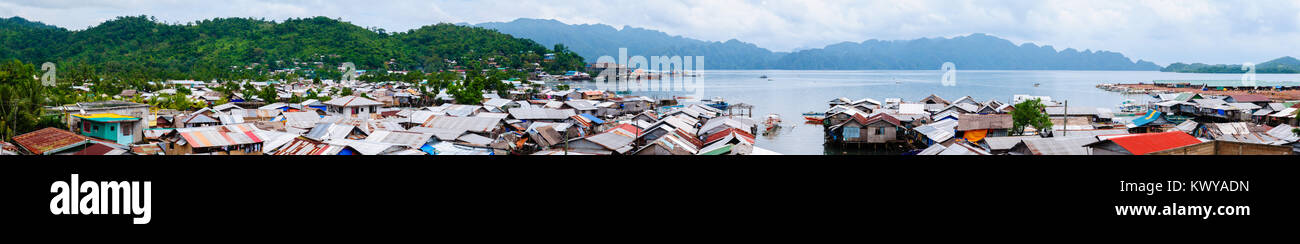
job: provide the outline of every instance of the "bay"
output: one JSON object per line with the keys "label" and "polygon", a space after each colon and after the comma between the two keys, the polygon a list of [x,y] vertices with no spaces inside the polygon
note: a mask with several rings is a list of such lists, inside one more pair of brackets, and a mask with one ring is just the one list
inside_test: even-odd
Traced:
{"label": "bay", "polygon": [[[1055,101],[1068,101],[1071,106],[1083,106],[1112,108],[1127,99],[1150,101],[1152,96],[1110,92],[1096,88],[1096,84],[1149,82],[1156,80],[1240,80],[1242,74],[1202,74],[1149,71],[1028,71],[958,70],[955,86],[943,86],[941,79],[943,72],[938,70],[880,70],[858,71],[784,70],[711,70],[700,72],[700,76],[661,80],[639,81],[613,85],[603,82],[585,82],[573,84],[580,87],[608,90],[627,90],[632,95],[642,95],[654,98],[667,98],[682,96],[698,99],[721,97],[731,104],[742,103],[753,105],[753,117],[760,122],[767,114],[778,114],[783,120],[783,130],[775,136],[758,136],[757,146],[784,154],[806,155],[881,154],[870,150],[846,150],[823,146],[823,132],[820,125],[803,124],[802,112],[825,111],[829,100],[845,97],[855,100],[869,97],[883,102],[886,98],[900,98],[906,102],[916,102],[932,93],[950,101],[969,95],[982,103],[994,98],[1001,102],[1010,102],[1014,95],[1050,96]],[[1300,74],[1257,74],[1258,80],[1269,81],[1300,81]]]}

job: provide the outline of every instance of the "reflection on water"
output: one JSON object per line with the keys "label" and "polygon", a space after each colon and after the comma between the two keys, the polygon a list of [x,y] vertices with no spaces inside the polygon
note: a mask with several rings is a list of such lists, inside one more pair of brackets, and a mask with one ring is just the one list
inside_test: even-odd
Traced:
{"label": "reflection on water", "polygon": [[[706,71],[699,77],[680,77],[676,79],[631,81],[622,84],[613,82],[583,82],[572,84],[576,87],[597,88],[604,90],[630,90],[629,94],[661,99],[677,97],[691,97],[687,102],[716,97],[725,98],[728,103],[745,103],[754,105],[753,112],[756,121],[760,121],[768,114],[778,114],[784,119],[782,131],[770,136],[758,136],[757,146],[785,154],[818,155],[854,155],[858,154],[897,155],[907,150],[881,150],[823,146],[823,132],[820,124],[803,124],[802,112],[825,112],[829,100],[845,97],[855,100],[869,97],[883,102],[887,98],[900,98],[905,101],[913,102],[932,94],[951,100],[970,95],[981,103],[993,99],[1008,103],[1015,94],[1051,96],[1053,100],[1068,100],[1071,106],[1114,108],[1126,99],[1132,99],[1142,102],[1153,100],[1150,96],[1137,94],[1128,95],[1096,89],[1095,85],[1102,83],[1149,82],[1153,80],[1239,80],[1241,74],[1203,74],[1169,73],[1153,71],[959,71],[956,86],[943,86],[940,82],[943,73],[936,69],[932,71],[802,71],[788,70]],[[1300,81],[1300,74],[1258,74],[1259,80]]]}

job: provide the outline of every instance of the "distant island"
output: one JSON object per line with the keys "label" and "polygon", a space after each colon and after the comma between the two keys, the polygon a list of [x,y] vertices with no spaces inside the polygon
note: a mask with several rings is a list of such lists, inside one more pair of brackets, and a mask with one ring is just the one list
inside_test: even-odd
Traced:
{"label": "distant island", "polygon": [[[1212,65],[1200,63],[1189,64],[1183,63],[1174,63],[1160,70],[1164,72],[1191,73],[1244,73],[1248,72],[1240,64],[1234,65],[1220,64]],[[1289,56],[1284,57],[1261,63],[1255,65],[1255,73],[1282,73],[1287,74],[1300,73],[1300,60]]]}
{"label": "distant island", "polygon": [[801,69],[824,70],[924,70],[937,69],[945,62],[954,62],[959,69],[1002,70],[1161,70],[1160,66],[1144,60],[1134,61],[1116,52],[1067,49],[1058,51],[1053,46],[1040,46],[1030,43],[1018,45],[1004,39],[980,33],[952,38],[928,38],[895,41],[871,40],[859,43],[846,42],[813,49],[804,49],[793,52],[776,52],[734,39],[723,42],[712,42],[671,35],[658,31],[628,26],[620,29],[601,24],[572,25],[553,20],[525,19],[508,22],[492,22],[473,25],[532,40],[544,45],[563,44],[587,60],[595,60],[601,56],[617,56],[618,48],[627,47],[630,55],[705,56],[707,69]]}

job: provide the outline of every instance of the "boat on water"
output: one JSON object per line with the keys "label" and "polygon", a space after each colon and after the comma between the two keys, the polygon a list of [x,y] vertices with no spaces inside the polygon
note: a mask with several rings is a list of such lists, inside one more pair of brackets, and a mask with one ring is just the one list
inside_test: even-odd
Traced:
{"label": "boat on water", "polygon": [[822,122],[825,118],[826,114],[821,112],[807,112],[802,114],[802,115],[808,124],[809,123],[821,124]]}
{"label": "boat on water", "polygon": [[766,79],[770,78],[766,75],[763,75],[758,78],[762,79]]}
{"label": "boat on water", "polygon": [[701,102],[702,102],[707,106],[722,110],[728,109],[729,105],[723,98],[719,97],[714,97],[716,98],[701,100]]}
{"label": "boat on water", "polygon": [[1034,83],[1034,87],[1040,87],[1041,83]]}
{"label": "boat on water", "polygon": [[1127,99],[1119,105],[1117,107],[1120,113],[1114,114],[1117,116],[1138,116],[1145,115],[1148,110],[1146,106],[1138,103],[1132,99]]}
{"label": "boat on water", "polygon": [[779,131],[780,127],[781,119],[779,115],[775,114],[769,114],[766,118],[763,123],[765,127],[764,134],[772,134]]}

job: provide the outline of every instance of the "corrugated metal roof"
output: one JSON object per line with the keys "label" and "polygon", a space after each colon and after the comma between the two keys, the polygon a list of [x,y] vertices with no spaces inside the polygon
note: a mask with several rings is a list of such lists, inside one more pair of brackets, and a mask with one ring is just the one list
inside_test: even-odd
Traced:
{"label": "corrugated metal roof", "polygon": [[418,148],[430,140],[433,134],[429,133],[410,132],[402,131],[384,131],[376,131],[367,137],[365,141],[369,142],[395,144],[400,145],[404,145]]}
{"label": "corrugated metal roof", "polygon": [[208,116],[201,114],[193,114],[183,123],[188,124],[198,124],[217,123],[221,123],[221,122]]}
{"label": "corrugated metal roof", "polygon": [[490,138],[475,134],[465,134],[456,139],[459,141],[478,146],[486,146],[492,143],[494,140]]}
{"label": "corrugated metal roof", "polygon": [[69,131],[50,127],[42,129],[16,136],[10,138],[19,146],[31,153],[39,155],[54,153],[76,146],[84,144],[89,140],[88,138]]}
{"label": "corrugated metal roof", "polygon": [[485,102],[484,101],[482,105],[495,108],[501,108],[506,106],[513,102],[512,100],[500,98],[493,98]]}
{"label": "corrugated metal roof", "polygon": [[493,155],[494,151],[489,148],[481,148],[464,146],[445,141],[438,143],[432,145],[437,155]]}
{"label": "corrugated metal roof", "polygon": [[575,115],[575,111],[566,109],[565,110],[549,109],[525,108],[517,108],[509,110],[509,114],[515,119],[528,120],[563,120]]}
{"label": "corrugated metal roof", "polygon": [[918,153],[917,155],[924,155],[928,156],[933,155],[937,155],[945,150],[946,150],[947,147],[942,145],[943,144],[936,143]]}
{"label": "corrugated metal roof", "polygon": [[898,111],[897,113],[902,114],[924,114],[929,115],[927,114],[931,114],[925,110],[926,108],[925,104],[899,104]]}
{"label": "corrugated metal roof", "polygon": [[346,124],[330,123],[321,123],[316,126],[304,136],[316,140],[343,139],[351,135],[354,130],[358,130],[356,126]]}
{"label": "corrugated metal roof", "polygon": [[958,142],[960,143],[955,143],[949,146],[942,151],[936,155],[990,155],[990,153],[982,149],[975,146]]}
{"label": "corrugated metal roof", "polygon": [[406,147],[403,146],[385,143],[375,143],[357,140],[343,139],[331,139],[326,142],[330,144],[346,146],[354,150],[361,155],[382,155],[391,152],[400,151]]}
{"label": "corrugated metal roof", "polygon": [[1292,132],[1293,127],[1289,125],[1285,124],[1280,124],[1273,128],[1266,132],[1266,133],[1270,135],[1286,142],[1287,143],[1295,142],[1300,140],[1300,136],[1298,136]]}
{"label": "corrugated metal roof", "polygon": [[245,123],[244,121],[244,117],[241,115],[236,115],[221,113],[223,114],[217,114],[219,119],[222,122],[220,123],[226,125],[241,124]]}
{"label": "corrugated metal roof", "polygon": [[958,131],[964,131],[986,129],[1010,129],[1013,125],[1012,116],[1009,114],[989,114],[985,115],[977,114],[965,114],[958,122]]}
{"label": "corrugated metal roof", "polygon": [[621,148],[630,145],[635,139],[635,135],[630,136],[626,133],[612,132],[607,132],[590,136],[583,139],[593,142],[607,149],[617,151]]}
{"label": "corrugated metal roof", "polygon": [[428,127],[418,126],[416,127],[412,127],[409,131],[413,132],[426,133],[431,134],[439,140],[444,141],[454,141],[466,132],[465,130],[461,129],[444,129],[434,128]]}
{"label": "corrugated metal roof", "polygon": [[320,115],[314,112],[286,112],[281,115],[284,117],[285,124],[287,127],[306,128],[313,128],[322,118]]}
{"label": "corrugated metal roof", "polygon": [[1099,141],[1096,137],[1059,137],[1057,138],[1050,138],[1028,139],[1023,141],[1027,148],[1035,155],[1091,155],[1091,148],[1084,146]]}
{"label": "corrugated metal roof", "polygon": [[286,145],[275,151],[274,155],[337,155],[346,147],[341,145],[335,145],[311,140],[306,138],[296,137]]}
{"label": "corrugated metal roof", "polygon": [[1173,132],[1153,133],[1142,134],[1108,139],[1126,150],[1135,155],[1139,155],[1193,144],[1200,143],[1201,141],[1181,131],[1171,131]]}
{"label": "corrugated metal roof", "polygon": [[922,134],[931,140],[937,142],[942,142],[952,138],[955,134],[955,129],[958,124],[957,120],[943,120],[914,128],[915,131]]}
{"label": "corrugated metal roof", "polygon": [[989,146],[990,150],[1008,150],[1018,144],[1022,141],[1030,139],[1038,139],[1042,137],[1036,136],[1010,136],[1008,137],[985,137],[984,140]]}
{"label": "corrugated metal roof", "polygon": [[229,146],[260,143],[264,141],[254,133],[254,127],[250,124],[232,125],[214,126],[190,128],[178,128],[176,130],[191,147],[199,148]]}
{"label": "corrugated metal roof", "polygon": [[1191,133],[1198,128],[1198,123],[1192,120],[1187,120],[1182,123],[1176,126],[1175,128],[1179,130],[1187,133]]}
{"label": "corrugated metal roof", "polygon": [[486,133],[494,131],[499,125],[501,121],[501,118],[481,117],[454,117],[443,116],[432,118],[429,122],[424,124],[424,126],[438,129],[459,130],[482,133]]}

